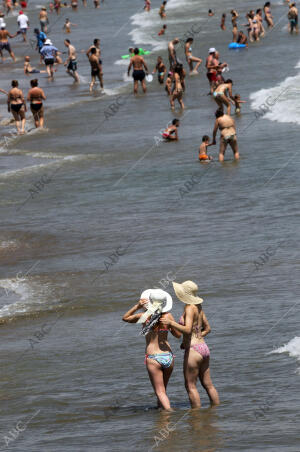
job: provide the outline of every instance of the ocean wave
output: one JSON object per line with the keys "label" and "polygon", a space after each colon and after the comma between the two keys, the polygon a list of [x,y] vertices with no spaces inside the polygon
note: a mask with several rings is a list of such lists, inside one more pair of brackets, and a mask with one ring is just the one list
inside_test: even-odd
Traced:
{"label": "ocean wave", "polygon": [[[288,353],[290,357],[295,358],[300,364],[300,337],[296,336],[286,344],[271,352],[272,354],[278,353],[276,354]],[[299,367],[297,372],[300,374],[300,367]]]}
{"label": "ocean wave", "polygon": [[282,123],[293,123],[300,124],[300,112],[298,98],[300,99],[300,88],[296,88],[300,85],[300,74],[292,77],[288,77],[277,86],[267,89],[262,89],[250,95],[251,104],[251,108],[255,110],[259,116],[263,117],[272,121],[276,121]]}

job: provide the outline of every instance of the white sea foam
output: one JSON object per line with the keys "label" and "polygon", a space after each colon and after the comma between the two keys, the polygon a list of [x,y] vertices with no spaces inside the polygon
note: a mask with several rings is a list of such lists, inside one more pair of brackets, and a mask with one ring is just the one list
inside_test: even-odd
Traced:
{"label": "white sea foam", "polygon": [[300,74],[287,78],[277,86],[267,89],[262,89],[250,95],[251,106],[255,111],[260,112],[260,115],[267,119],[283,123],[293,123],[300,124],[300,111],[299,107],[300,97]]}
{"label": "white sea foam", "polygon": [[[295,358],[299,363],[300,365],[300,337],[295,336],[297,337],[294,338],[286,344],[271,352],[272,353],[282,354],[283,353],[288,353],[290,357]],[[300,374],[300,366],[298,369],[298,373]]]}

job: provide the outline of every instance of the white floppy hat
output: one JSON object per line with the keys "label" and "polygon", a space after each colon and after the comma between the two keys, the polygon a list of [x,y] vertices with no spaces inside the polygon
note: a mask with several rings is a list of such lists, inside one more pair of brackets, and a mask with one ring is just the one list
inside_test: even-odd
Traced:
{"label": "white floppy hat", "polygon": [[2,22],[0,25],[1,28],[6,28],[6,23]]}
{"label": "white floppy hat", "polygon": [[216,49],[214,48],[210,48],[208,52],[210,54],[211,53],[215,53],[216,51]]}
{"label": "white floppy hat", "polygon": [[174,282],[173,283],[174,290],[176,295],[179,299],[181,301],[187,304],[198,305],[196,304],[201,304],[204,300],[201,298],[197,296],[198,287],[197,284],[192,281],[186,281],[181,284]]}
{"label": "white floppy hat", "polygon": [[146,299],[148,300],[148,304],[147,308],[150,309],[149,308],[154,311],[160,304],[162,309],[162,313],[164,313],[168,312],[172,309],[173,303],[173,301],[171,295],[161,289],[147,289],[141,294],[140,298],[142,299]]}
{"label": "white floppy hat", "polygon": [[45,41],[45,45],[52,45],[52,43],[50,39],[46,39]]}

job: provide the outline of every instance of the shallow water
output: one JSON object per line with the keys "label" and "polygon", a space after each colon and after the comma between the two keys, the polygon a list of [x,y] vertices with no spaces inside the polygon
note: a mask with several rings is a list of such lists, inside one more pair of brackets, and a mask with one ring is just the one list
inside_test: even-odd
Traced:
{"label": "shallow water", "polygon": [[[86,80],[76,88],[60,67],[52,84],[42,75],[38,78],[46,94],[46,130],[15,139],[1,148],[0,179],[1,196],[0,259],[0,314],[2,338],[1,428],[2,448],[6,446],[5,438],[18,422],[29,423],[14,441],[9,442],[10,448],[20,452],[153,450],[192,451],[276,451],[299,452],[299,388],[298,221],[299,127],[298,123],[297,62],[298,36],[290,36],[284,28],[285,18],[259,43],[252,44],[247,51],[229,51],[226,44],[231,41],[230,8],[236,7],[242,16],[254,3],[225,2],[222,9],[227,12],[228,31],[219,30],[221,11],[216,2],[168,2],[168,32],[159,43],[157,35],[162,23],[155,10],[146,16],[139,1],[125,2],[115,0],[113,7],[107,0],[96,13],[91,4],[77,13],[68,10],[71,21],[78,24],[69,37],[78,50],[86,49],[97,34],[102,42],[105,93],[88,94],[89,68],[84,52],[78,55],[79,74]],[[143,361],[144,344],[137,326],[121,323],[121,317],[146,287],[163,287],[174,296],[170,281],[197,280],[212,331],[207,340],[212,353],[211,372],[223,404],[212,411],[201,389],[202,410],[190,411],[182,376],[182,354],[177,341],[170,340],[176,359],[168,393],[176,412],[167,415],[158,412]],[[231,151],[227,151],[225,164],[199,165],[196,152],[203,134],[212,134],[215,106],[209,95],[205,71],[198,77],[187,77],[186,111],[175,113],[181,120],[178,143],[156,145],[160,130],[174,117],[162,88],[153,80],[146,95],[131,96],[132,84],[125,81],[126,66],[118,63],[131,44],[156,50],[146,60],[152,70],[159,52],[167,62],[166,42],[176,35],[184,40],[193,25],[196,32],[193,53],[204,59],[211,45],[221,51],[221,60],[228,62],[235,89],[246,101],[242,115],[236,118],[241,158],[238,164],[231,163]],[[10,80],[15,76],[26,93],[29,83],[18,66],[1,64],[1,88],[8,89]],[[50,39],[63,50],[62,16],[55,25]],[[280,2],[271,8],[277,22],[286,11]],[[271,95],[270,108],[265,115],[254,113]],[[38,23],[34,1],[29,12],[33,30]],[[21,62],[24,44],[12,42],[13,48]],[[174,317],[178,318],[183,307],[174,297]],[[2,120],[6,120],[5,95],[0,98]],[[9,31],[15,30],[15,17],[6,19]],[[208,20],[207,8],[217,9],[217,15]],[[15,130],[12,125],[1,128],[3,135]],[[36,54],[28,47],[34,65],[39,64]],[[217,146],[208,149],[217,159]],[[276,99],[286,86],[289,92]],[[184,62],[182,49],[177,51]]]}

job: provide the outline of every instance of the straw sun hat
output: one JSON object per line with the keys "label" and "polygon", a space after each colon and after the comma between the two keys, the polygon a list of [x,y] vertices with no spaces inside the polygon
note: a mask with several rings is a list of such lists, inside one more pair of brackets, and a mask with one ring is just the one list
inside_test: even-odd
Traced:
{"label": "straw sun hat", "polygon": [[179,300],[187,304],[197,305],[202,303],[203,299],[197,296],[198,287],[197,284],[192,281],[186,281],[181,284],[174,282],[173,281],[173,285],[175,293]]}

